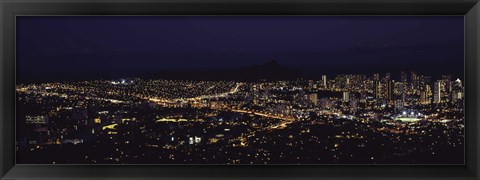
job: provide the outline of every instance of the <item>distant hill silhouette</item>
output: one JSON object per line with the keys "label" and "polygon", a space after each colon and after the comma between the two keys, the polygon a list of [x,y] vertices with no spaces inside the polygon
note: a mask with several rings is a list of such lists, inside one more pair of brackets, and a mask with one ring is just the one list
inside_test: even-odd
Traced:
{"label": "distant hill silhouette", "polygon": [[262,79],[271,80],[286,80],[295,79],[302,76],[297,71],[291,68],[285,67],[281,65],[275,60],[271,60],[263,64],[248,67],[238,68],[227,68],[205,69],[177,70],[165,70],[152,74],[147,78],[162,79],[172,79],[195,80],[225,80],[248,81],[254,81]]}
{"label": "distant hill silhouette", "polygon": [[247,67],[225,68],[208,68],[186,69],[158,69],[154,67],[140,69],[136,68],[95,69],[87,71],[83,70],[57,69],[40,73],[27,73],[28,71],[21,73],[17,69],[17,75],[16,80],[18,84],[29,83],[49,82],[70,81],[97,80],[101,79],[108,80],[121,78],[134,77],[152,79],[168,79],[191,80],[222,80],[245,81],[258,81],[259,79],[276,80],[290,80],[300,78],[319,80],[322,75],[328,75],[328,79],[340,74],[365,74],[370,76],[374,73],[379,73],[382,75],[387,72],[391,72],[394,79],[400,79],[400,71],[408,72],[413,71],[423,75],[428,75],[435,79],[439,78],[442,74],[450,74],[454,77],[464,77],[464,72],[457,69],[463,69],[463,63],[453,64],[439,62],[434,64],[414,63],[406,65],[396,64],[393,61],[389,64],[380,64],[376,65],[359,63],[353,64],[333,65],[305,64],[284,66],[274,59],[261,64]]}

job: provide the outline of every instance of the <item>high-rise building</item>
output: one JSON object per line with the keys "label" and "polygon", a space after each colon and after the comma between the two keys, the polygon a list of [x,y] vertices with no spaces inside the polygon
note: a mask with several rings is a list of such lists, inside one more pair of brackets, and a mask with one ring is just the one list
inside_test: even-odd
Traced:
{"label": "high-rise building", "polygon": [[344,102],[348,102],[350,100],[349,93],[350,92],[347,91],[343,92],[343,100]]}
{"label": "high-rise building", "polygon": [[449,93],[451,92],[453,87],[452,85],[451,76],[449,75],[442,75],[441,78],[442,76],[442,80],[444,80],[445,88],[446,92]]}
{"label": "high-rise building", "polygon": [[425,105],[427,104],[427,94],[424,90],[423,92],[420,92],[420,104]]}
{"label": "high-rise building", "polygon": [[323,88],[328,88],[327,85],[327,76],[326,75],[322,75],[322,84]]}
{"label": "high-rise building", "polygon": [[441,103],[444,96],[445,90],[445,85],[443,80],[437,80],[434,84],[434,103]]}
{"label": "high-rise building", "polygon": [[411,74],[411,86],[410,86],[414,94],[419,94],[420,90],[419,92],[419,77],[416,73],[412,71]]}
{"label": "high-rise building", "polygon": [[318,97],[317,93],[313,93],[311,94],[310,95],[310,100],[313,104],[315,106],[319,105],[318,104]]}
{"label": "high-rise building", "polygon": [[427,105],[431,103],[430,97],[431,93],[431,89],[429,85],[426,85],[424,89],[420,92],[420,104]]}
{"label": "high-rise building", "polygon": [[458,79],[453,83],[452,94],[452,101],[455,102],[459,100],[463,99],[463,88],[462,83],[460,79]]}
{"label": "high-rise building", "polygon": [[403,71],[401,73],[401,79],[400,90],[402,98],[403,103],[407,102],[406,101],[406,96],[408,89],[407,90],[408,84],[407,73]]}
{"label": "high-rise building", "polygon": [[380,85],[380,81],[376,80],[374,80],[373,83],[374,95],[375,99],[377,99],[381,98],[381,92]]}
{"label": "high-rise building", "polygon": [[387,100],[390,100],[388,101],[392,100],[392,98],[394,90],[394,82],[392,80],[388,80],[386,86],[387,90],[386,91]]}

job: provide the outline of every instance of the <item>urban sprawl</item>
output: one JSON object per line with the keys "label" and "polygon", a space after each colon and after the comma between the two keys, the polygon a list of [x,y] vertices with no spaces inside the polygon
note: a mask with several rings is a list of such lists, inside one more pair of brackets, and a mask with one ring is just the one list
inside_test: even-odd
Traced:
{"label": "urban sprawl", "polygon": [[464,164],[464,86],[461,80],[447,75],[435,78],[411,72],[400,72],[397,80],[389,74],[366,74],[322,76],[317,79],[304,79],[277,81],[268,80],[248,81],[200,81],[128,78],[124,79],[42,83],[16,85],[17,97],[17,163],[34,164]]}

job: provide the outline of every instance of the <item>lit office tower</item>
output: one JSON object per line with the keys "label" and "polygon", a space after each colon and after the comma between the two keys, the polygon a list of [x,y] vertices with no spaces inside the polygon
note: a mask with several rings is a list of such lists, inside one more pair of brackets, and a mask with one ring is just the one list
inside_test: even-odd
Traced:
{"label": "lit office tower", "polygon": [[427,105],[431,103],[430,99],[431,91],[430,85],[425,85],[425,87],[420,93],[420,104]]}
{"label": "lit office tower", "polygon": [[452,92],[452,88],[453,88],[452,84],[451,77],[450,75],[443,75],[441,76],[442,78],[443,81],[444,79],[445,89],[447,92],[448,93]]}
{"label": "lit office tower", "polygon": [[408,83],[407,74],[406,72],[402,71],[401,74],[401,85],[400,90],[402,97],[402,101],[405,102],[406,100],[406,96]]}
{"label": "lit office tower", "polygon": [[379,74],[375,73],[377,74],[373,74],[373,77],[372,86],[374,98],[377,99],[380,97],[380,91],[379,87],[380,83],[380,78]]}
{"label": "lit office tower", "polygon": [[315,106],[319,105],[318,104],[318,95],[316,93],[312,93],[311,95],[310,93],[310,100],[313,104]]}
{"label": "lit office tower", "polygon": [[392,100],[392,96],[394,91],[394,82],[392,80],[388,80],[390,81],[387,81],[386,88],[387,88],[386,90],[387,100],[390,100],[388,101]]}
{"label": "lit office tower", "polygon": [[411,88],[415,94],[418,94],[419,90],[419,77],[415,72],[411,72]]}
{"label": "lit office tower", "polygon": [[327,76],[326,75],[322,75],[322,86],[323,88],[327,88]]}
{"label": "lit office tower", "polygon": [[349,90],[351,86],[350,83],[350,78],[348,77],[347,76],[345,80],[345,84],[344,88],[348,90],[348,88]]}
{"label": "lit office tower", "polygon": [[431,100],[432,90],[430,85],[426,85],[426,91],[425,89],[426,93],[426,104],[430,104],[431,102]]}
{"label": "lit office tower", "polygon": [[458,79],[453,83],[452,94],[452,101],[456,102],[457,101],[463,99],[463,88],[462,83],[460,79]]}
{"label": "lit office tower", "polygon": [[424,105],[428,104],[427,101],[428,103],[427,98],[427,93],[425,91],[421,91],[423,92],[420,92],[420,104]]}
{"label": "lit office tower", "polygon": [[343,92],[343,100],[344,102],[348,102],[350,100],[349,93],[350,92],[347,91]]}
{"label": "lit office tower", "polygon": [[419,82],[417,82],[419,94],[424,91],[426,90],[426,86],[429,85],[430,85],[430,77],[428,76],[424,76],[420,75],[419,77],[418,75],[418,79],[417,81]]}
{"label": "lit office tower", "polygon": [[377,99],[381,98],[380,85],[380,81],[376,80],[373,81],[374,97]]}
{"label": "lit office tower", "polygon": [[437,80],[434,84],[434,103],[441,103],[445,93],[445,84],[443,80]]}

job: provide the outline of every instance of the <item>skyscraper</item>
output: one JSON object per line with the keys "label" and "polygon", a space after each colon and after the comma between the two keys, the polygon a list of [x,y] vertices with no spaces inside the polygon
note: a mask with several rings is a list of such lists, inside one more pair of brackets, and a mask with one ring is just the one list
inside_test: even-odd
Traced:
{"label": "skyscraper", "polygon": [[413,92],[413,93],[418,95],[419,93],[419,77],[415,72],[411,72],[411,86],[410,86]]}
{"label": "skyscraper", "polygon": [[446,90],[448,94],[449,93],[451,92],[453,87],[452,85],[451,76],[449,75],[442,75],[441,78],[442,76],[442,80],[444,80],[445,88],[445,92]]}
{"label": "skyscraper", "polygon": [[374,93],[374,97],[377,99],[381,98],[380,85],[380,81],[376,80],[374,80],[373,83]]}
{"label": "skyscraper", "polygon": [[427,105],[431,103],[430,97],[431,93],[431,90],[430,85],[425,85],[425,88],[420,93],[420,104]]}
{"label": "skyscraper", "polygon": [[315,106],[319,105],[318,104],[318,95],[316,93],[312,93],[311,95],[310,93],[310,100],[313,104]]}
{"label": "skyscraper", "polygon": [[394,89],[394,82],[392,80],[388,80],[386,85],[387,91],[386,89],[387,100],[390,100],[388,101],[392,100],[392,97]]}
{"label": "skyscraper", "polygon": [[343,100],[344,102],[348,102],[350,100],[349,93],[350,92],[347,91],[343,92]]}
{"label": "skyscraper", "polygon": [[437,80],[434,84],[434,103],[438,103],[437,104],[442,102],[442,98],[444,95],[444,90],[445,86],[444,85],[443,80]]}
{"label": "skyscraper", "polygon": [[459,100],[463,99],[463,88],[462,83],[460,79],[458,79],[453,83],[452,94],[452,101],[455,102]]}
{"label": "skyscraper", "polygon": [[326,75],[322,75],[322,84],[323,88],[327,88],[327,76]]}
{"label": "skyscraper", "polygon": [[401,73],[401,84],[400,89],[402,98],[402,102],[405,103],[406,101],[406,97],[408,84],[407,73],[403,71]]}

